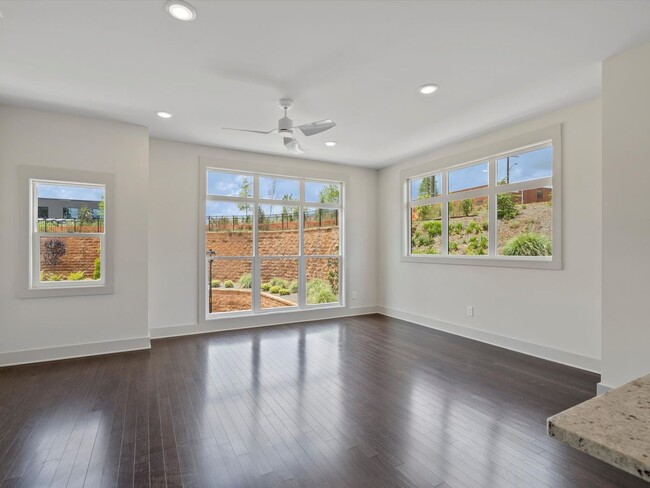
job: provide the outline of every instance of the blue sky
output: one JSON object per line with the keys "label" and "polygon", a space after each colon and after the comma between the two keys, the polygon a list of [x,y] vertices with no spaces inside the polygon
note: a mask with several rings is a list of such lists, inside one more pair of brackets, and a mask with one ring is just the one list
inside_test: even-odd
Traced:
{"label": "blue sky", "polygon": [[[515,157],[510,157],[510,177],[509,182],[514,183],[539,178],[552,176],[552,147],[547,147],[519,154]],[[505,180],[507,173],[507,158],[497,160],[497,181]]]}
{"label": "blue sky", "polygon": [[[510,169],[509,182],[514,183],[552,176],[552,146],[522,153],[510,158]],[[488,166],[485,162],[451,171],[448,174],[448,183],[450,193],[472,188],[488,186]],[[497,182],[507,177],[508,158],[497,159]],[[411,179],[411,199],[418,199],[418,190],[423,178]]]}
{"label": "blue sky", "polygon": [[57,199],[72,200],[101,201],[105,190],[101,188],[82,187],[65,185],[37,183],[37,197],[41,198]]}
{"label": "blue sky", "polygon": [[485,162],[448,172],[448,180],[449,192],[453,192],[471,188],[487,186],[488,182],[488,166],[487,162]]}
{"label": "blue sky", "polygon": [[[246,177],[251,185],[251,198],[253,195],[253,180],[252,176],[240,175],[215,171],[208,172],[208,194],[219,196],[238,196]],[[259,191],[260,198],[267,199],[276,199],[281,200],[284,195],[291,195],[293,200],[299,200],[300,186],[299,180],[284,178],[277,178],[260,176],[259,181],[260,186]],[[323,182],[315,182],[307,181],[305,184],[305,201],[310,202],[320,202],[320,191],[330,183]],[[238,215],[236,212],[229,215]],[[272,187],[275,180],[275,188]]]}

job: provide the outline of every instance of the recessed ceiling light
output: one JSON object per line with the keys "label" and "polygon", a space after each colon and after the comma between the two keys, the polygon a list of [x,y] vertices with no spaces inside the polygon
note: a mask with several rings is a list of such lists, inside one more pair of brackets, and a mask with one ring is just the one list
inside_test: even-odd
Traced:
{"label": "recessed ceiling light", "polygon": [[173,117],[173,114],[169,112],[165,111],[157,111],[156,114],[158,116],[161,118],[165,119],[169,119]]}
{"label": "recessed ceiling light", "polygon": [[184,21],[192,21],[196,18],[197,14],[196,10],[193,6],[186,2],[181,0],[168,0],[165,5],[165,8],[170,15],[179,20]]}
{"label": "recessed ceiling light", "polygon": [[435,84],[424,84],[418,88],[419,93],[425,95],[433,94],[435,92],[439,89],[439,85]]}
{"label": "recessed ceiling light", "polygon": [[326,144],[324,145],[331,147],[335,146],[338,143],[335,141],[328,141],[324,143]]}

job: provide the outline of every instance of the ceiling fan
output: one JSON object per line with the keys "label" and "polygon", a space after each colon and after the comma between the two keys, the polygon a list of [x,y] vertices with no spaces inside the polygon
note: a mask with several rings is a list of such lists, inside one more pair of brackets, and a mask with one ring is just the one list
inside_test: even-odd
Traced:
{"label": "ceiling fan", "polygon": [[276,132],[283,137],[283,141],[286,148],[290,153],[297,154],[301,154],[305,152],[295,137],[293,129],[297,130],[305,136],[311,136],[325,131],[330,129],[336,125],[334,121],[327,119],[293,127],[293,121],[287,117],[287,112],[293,105],[292,99],[279,99],[280,108],[284,110],[284,116],[278,120],[278,128],[267,131],[263,131],[232,128],[223,128],[221,129],[256,133],[259,134],[270,134]]}

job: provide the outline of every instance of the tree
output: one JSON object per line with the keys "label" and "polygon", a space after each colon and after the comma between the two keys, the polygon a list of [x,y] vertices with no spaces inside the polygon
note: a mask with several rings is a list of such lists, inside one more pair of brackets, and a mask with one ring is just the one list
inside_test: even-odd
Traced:
{"label": "tree", "polygon": [[[239,197],[244,198],[250,198],[252,195],[252,186],[250,181],[245,176],[242,181],[241,187],[239,191]],[[246,221],[250,220],[249,219],[248,214],[252,207],[249,203],[244,202],[240,202],[236,204],[239,211],[244,211],[246,216]]]}
{"label": "tree", "polygon": [[[287,218],[290,214],[291,207],[286,206],[282,206],[282,214],[283,218]],[[293,195],[291,194],[284,194],[282,198],[283,201],[293,201]],[[294,209],[294,213],[295,215],[295,211]]]}
{"label": "tree", "polygon": [[509,193],[503,193],[497,195],[497,215],[498,219],[503,220],[509,220],[514,218],[518,215],[518,211],[514,203],[513,199],[513,195]]}
{"label": "tree", "polygon": [[[276,178],[272,178],[268,187],[267,191],[267,195],[268,199],[275,200],[276,198],[277,180]],[[269,212],[271,218],[273,214],[273,205],[269,205]]]}
{"label": "tree", "polygon": [[45,241],[43,245],[43,249],[42,254],[43,260],[47,265],[52,266],[55,270],[61,258],[66,254],[67,250],[65,242],[61,239],[57,238],[53,238]]}
{"label": "tree", "polygon": [[334,184],[328,184],[321,189],[319,193],[319,198],[321,203],[339,203],[340,195],[340,190],[338,185]]}
{"label": "tree", "polygon": [[89,224],[92,222],[93,218],[92,211],[85,205],[80,208],[78,215],[78,218],[81,224]]}
{"label": "tree", "polygon": [[431,175],[423,178],[418,189],[418,199],[423,199],[438,196],[439,192],[438,183],[435,175]]}
{"label": "tree", "polygon": [[464,215],[466,218],[473,211],[474,207],[473,201],[470,199],[463,199],[461,203],[461,208]]}

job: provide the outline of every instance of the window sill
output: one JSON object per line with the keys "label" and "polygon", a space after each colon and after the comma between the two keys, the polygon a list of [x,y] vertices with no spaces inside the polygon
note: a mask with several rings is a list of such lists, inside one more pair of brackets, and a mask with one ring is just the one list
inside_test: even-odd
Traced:
{"label": "window sill", "polygon": [[428,264],[463,265],[497,267],[520,268],[557,270],[561,270],[562,266],[559,258],[536,257],[514,257],[508,258],[483,256],[485,257],[461,256],[442,256],[422,255],[418,256],[410,255],[401,257],[401,262]]}
{"label": "window sill", "polygon": [[336,302],[335,304],[309,305],[304,308],[293,307],[265,309],[256,313],[251,310],[227,312],[208,314],[205,320],[209,321],[229,319],[244,317],[248,318],[253,317],[267,316],[281,314],[293,314],[303,312],[308,312],[333,309],[339,309],[346,308],[346,306]]}
{"label": "window sill", "polygon": [[31,288],[19,291],[18,296],[20,298],[40,298],[63,297],[85,296],[94,295],[103,295],[114,294],[113,286],[108,284],[100,284],[102,285],[67,286],[45,287]]}

